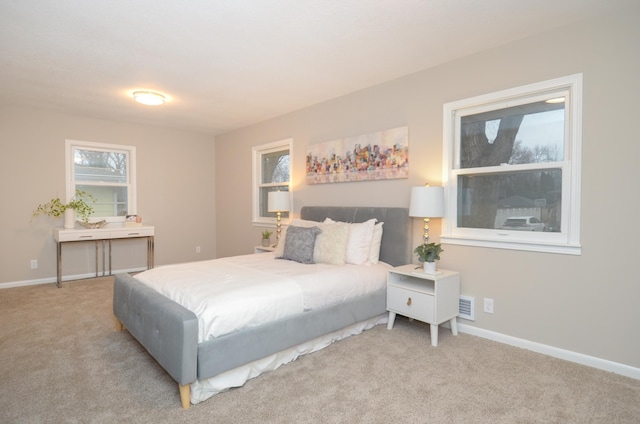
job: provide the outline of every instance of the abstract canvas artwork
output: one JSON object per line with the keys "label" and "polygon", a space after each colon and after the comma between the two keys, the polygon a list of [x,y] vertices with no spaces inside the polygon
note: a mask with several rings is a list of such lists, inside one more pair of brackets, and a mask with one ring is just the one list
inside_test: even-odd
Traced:
{"label": "abstract canvas artwork", "polygon": [[307,184],[317,184],[374,180],[408,178],[409,165],[408,146],[408,127],[405,126],[357,136],[349,137],[311,145],[306,158],[306,177]]}

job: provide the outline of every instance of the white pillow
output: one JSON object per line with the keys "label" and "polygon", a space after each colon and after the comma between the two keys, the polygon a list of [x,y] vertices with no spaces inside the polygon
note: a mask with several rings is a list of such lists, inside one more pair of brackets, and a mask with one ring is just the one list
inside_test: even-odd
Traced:
{"label": "white pillow", "polygon": [[[349,231],[349,235],[347,244],[346,259],[346,263],[359,265],[367,262],[369,258],[369,254],[371,247],[374,226],[375,226],[376,219],[374,218],[362,223],[348,223]],[[337,222],[327,217],[324,222],[326,224],[334,224]]]}
{"label": "white pillow", "polygon": [[381,245],[381,241],[383,233],[383,222],[379,222],[374,226],[371,245],[368,257],[368,262],[372,264],[377,264],[379,261],[380,249]]}
{"label": "white pillow", "polygon": [[336,265],[344,265],[346,260],[346,252],[349,233],[349,229],[347,225],[338,223],[330,225],[324,224],[318,226],[322,229],[322,233],[318,234],[314,250],[314,262]]}
{"label": "white pillow", "polygon": [[296,218],[292,219],[291,224],[293,226],[303,227],[307,227],[320,226],[321,222],[306,220]]}

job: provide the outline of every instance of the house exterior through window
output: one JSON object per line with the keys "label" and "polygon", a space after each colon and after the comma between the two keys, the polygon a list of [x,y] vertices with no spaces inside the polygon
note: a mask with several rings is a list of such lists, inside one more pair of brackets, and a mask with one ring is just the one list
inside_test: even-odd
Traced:
{"label": "house exterior through window", "polygon": [[90,194],[96,199],[96,203],[92,204],[94,211],[92,217],[106,220],[110,222],[124,221],[126,214],[136,214],[135,153],[135,147],[120,145],[71,140],[66,140],[66,160],[67,202],[75,195],[76,190],[81,190]]}
{"label": "house exterior through window", "polygon": [[448,243],[573,254],[581,254],[579,229],[580,207],[581,90],[582,80],[581,74],[566,77],[451,103],[444,104],[444,153],[443,176],[447,201],[446,215],[443,227],[442,241]]}

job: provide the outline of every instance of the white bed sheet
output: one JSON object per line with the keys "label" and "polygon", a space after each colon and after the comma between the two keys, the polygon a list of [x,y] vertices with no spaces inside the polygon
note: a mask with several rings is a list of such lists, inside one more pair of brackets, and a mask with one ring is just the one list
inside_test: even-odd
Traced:
{"label": "white bed sheet", "polygon": [[164,266],[145,271],[135,276],[138,280],[195,313],[198,318],[199,330],[199,342],[246,328],[288,317],[304,311],[334,305],[383,288],[386,284],[386,274],[390,266],[386,264],[366,265],[301,264],[293,261],[276,259],[274,253],[260,253],[182,264]]}

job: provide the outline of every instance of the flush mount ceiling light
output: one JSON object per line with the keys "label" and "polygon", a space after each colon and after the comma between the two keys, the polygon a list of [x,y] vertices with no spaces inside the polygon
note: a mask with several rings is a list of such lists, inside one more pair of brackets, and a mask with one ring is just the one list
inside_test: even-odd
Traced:
{"label": "flush mount ceiling light", "polygon": [[166,99],[165,96],[159,93],[151,91],[146,90],[140,91],[134,91],[132,94],[133,98],[138,102],[142,104],[149,105],[163,105]]}

